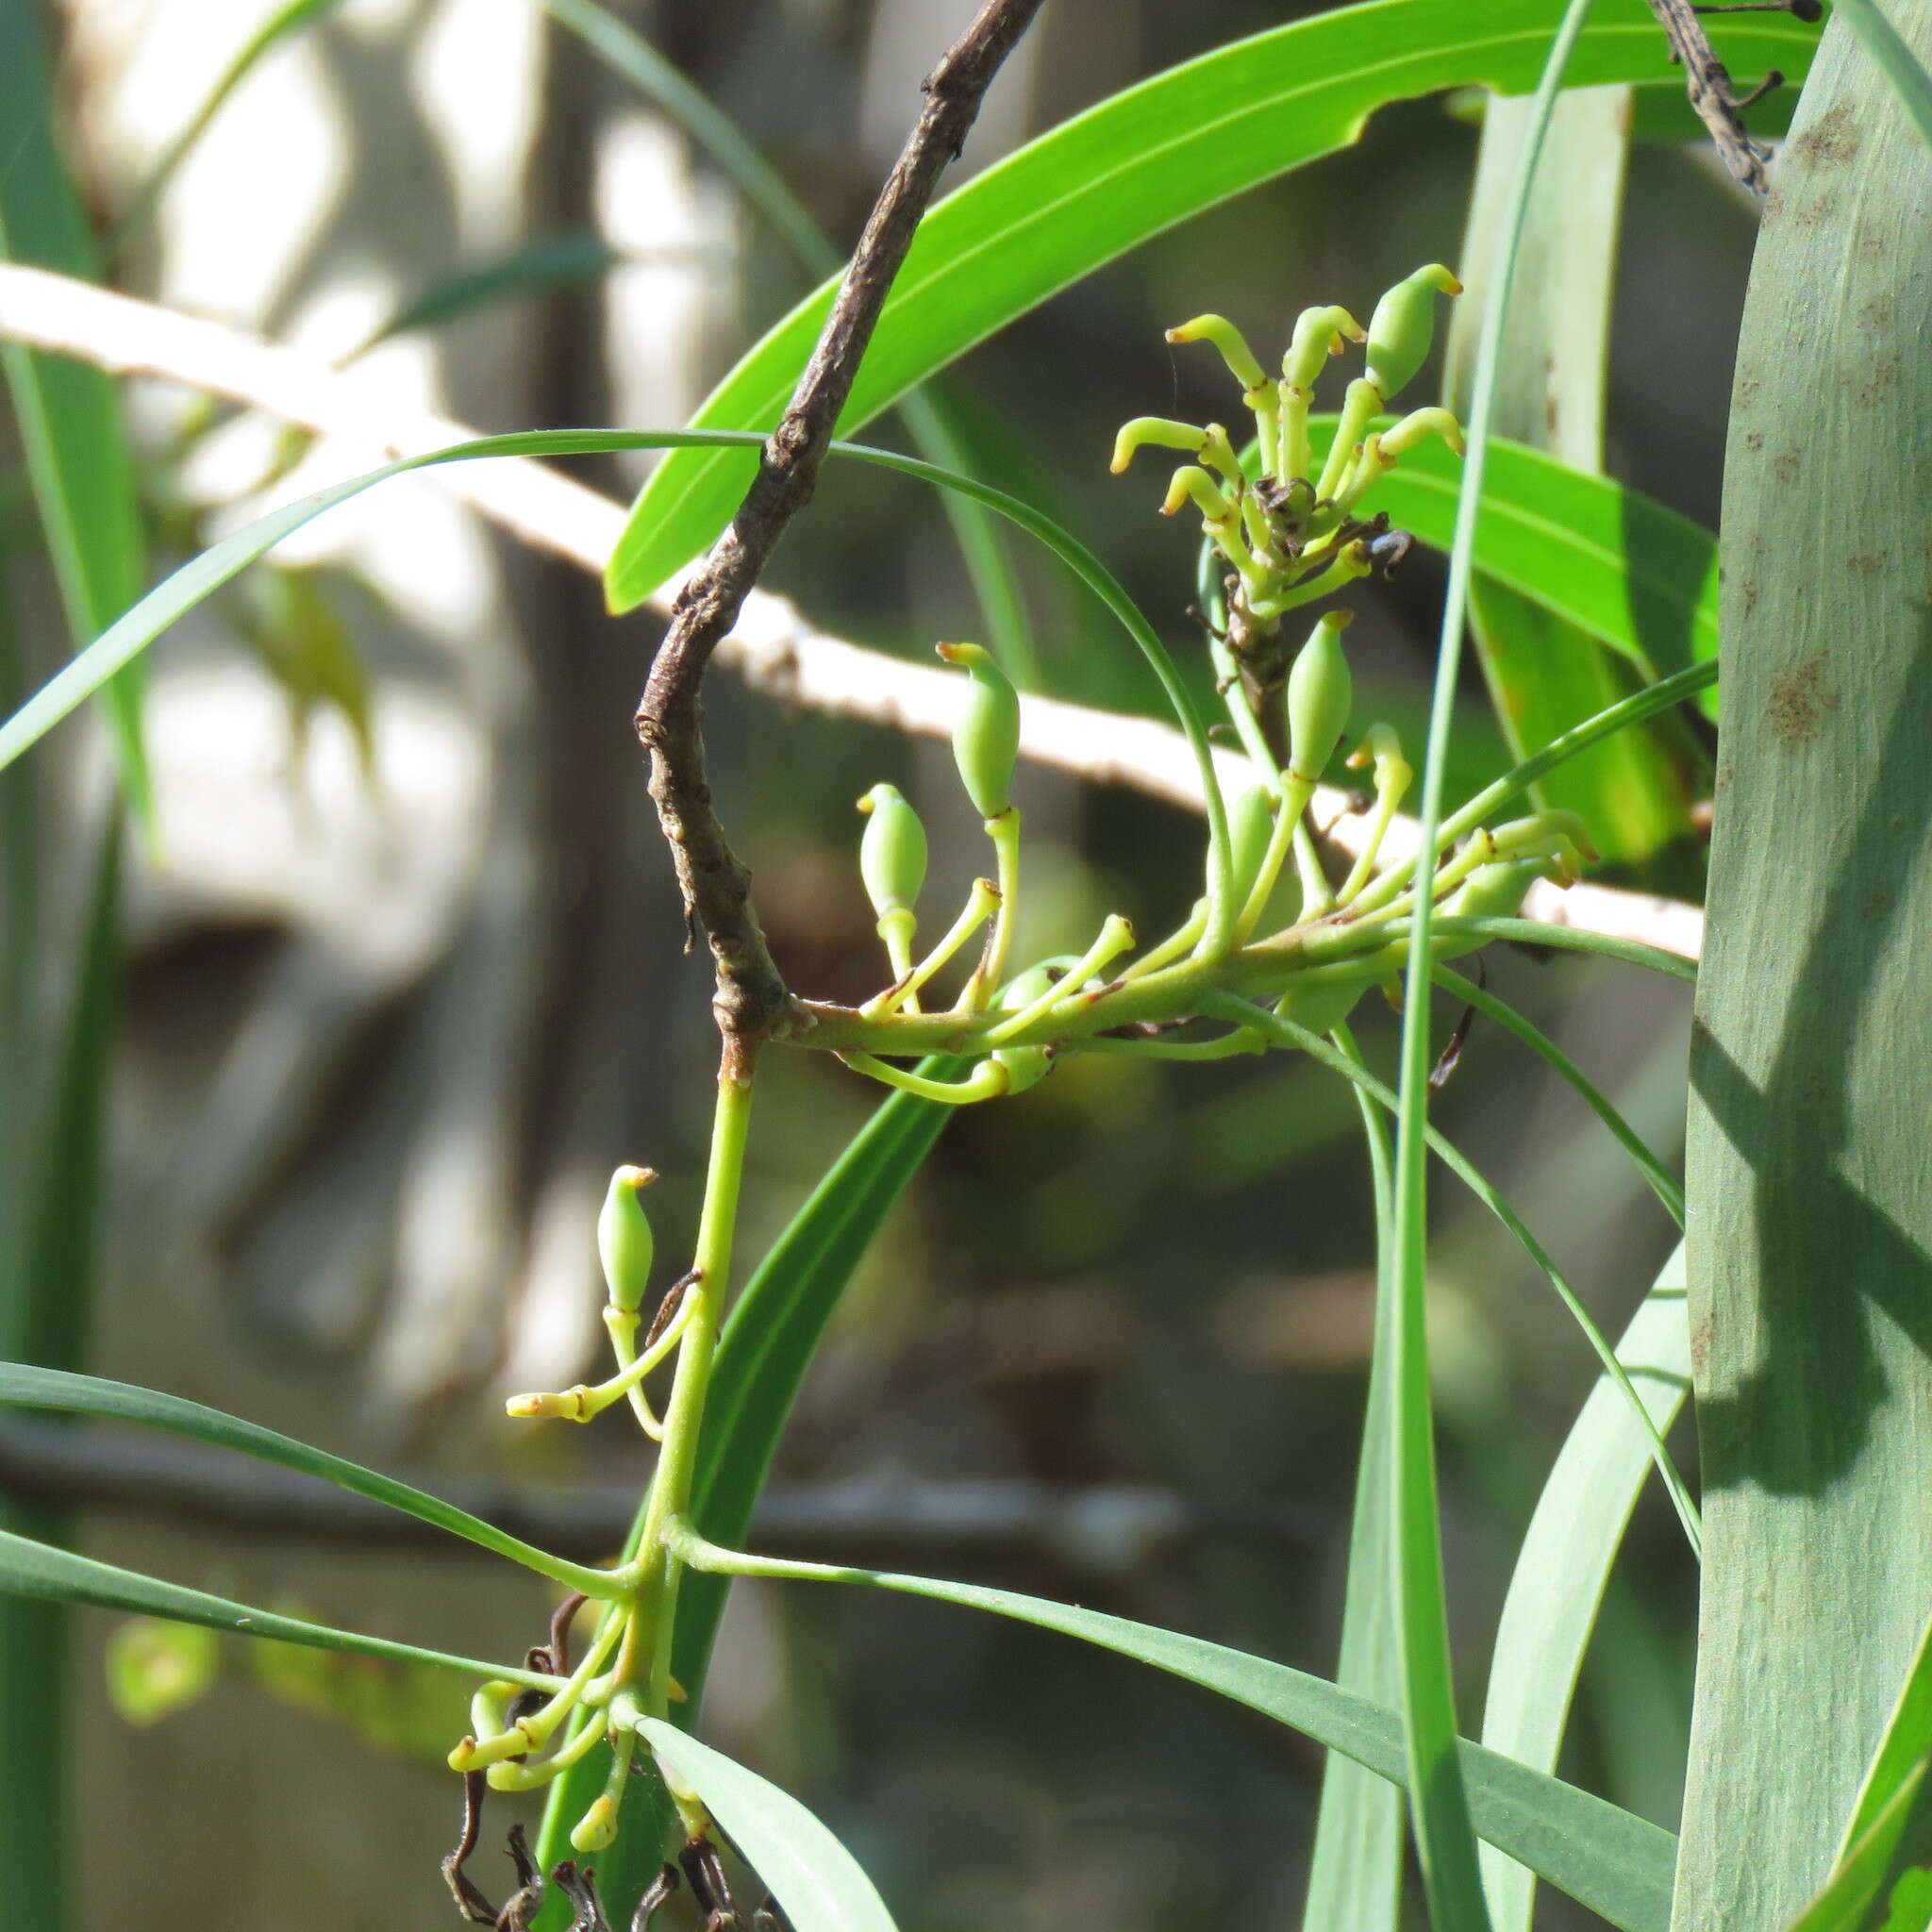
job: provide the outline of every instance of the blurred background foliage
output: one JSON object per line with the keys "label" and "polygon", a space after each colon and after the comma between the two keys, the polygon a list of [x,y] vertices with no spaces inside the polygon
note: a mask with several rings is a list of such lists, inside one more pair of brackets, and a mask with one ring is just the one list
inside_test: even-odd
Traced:
{"label": "blurred background foliage", "polygon": [[[509,545],[412,480],[341,510],[157,652],[146,704],[158,837],[127,858],[124,999],[90,1367],[208,1401],[426,1481],[495,1497],[599,1555],[645,1472],[633,1431],[505,1425],[501,1394],[575,1378],[595,1355],[594,1204],[619,1160],[657,1166],[659,1241],[681,1246],[698,1199],[713,1046],[705,960],[689,958],[629,722],[656,621],[605,619],[593,585]],[[959,1118],[855,1286],[787,1437],[759,1546],[1011,1583],[1332,1671],[1373,1301],[1369,1193],[1352,1099],[1307,1064],[1174,1066],[1087,1058],[1021,1100]],[[676,423],[805,282],[793,258],[677,130],[528,0],[349,0],[262,61],[146,214],[121,220],[183,117],[266,12],[260,0],[69,0],[52,12],[69,156],[126,288],[341,358],[483,428]],[[718,1742],[793,1789],[854,1845],[909,1932],[1282,1924],[1296,1918],[1321,1767],[1316,1748],[1112,1657],[928,1604],[740,1585],[708,1695]],[[437,1685],[375,1724],[362,1662],[187,1649],[84,1622],[73,1789],[100,1845],[81,1874],[82,1924],[210,1931],[454,1924],[434,1868],[458,1822]],[[1113,427],[1132,413],[1224,417],[1230,399],[1212,357],[1169,353],[1162,328],[1210,307],[1271,342],[1307,301],[1365,305],[1417,262],[1457,256],[1477,131],[1435,100],[1383,113],[1357,149],[1201,218],[1092,276],[968,357],[945,376],[982,473],[1079,530],[1197,666],[1188,533],[1155,520],[1152,477],[1107,475]],[[146,1440],[106,1439],[122,1487],[57,1440],[12,1425],[0,1440],[0,1491],[77,1505],[84,1546],[119,1563],[375,1631],[510,1655],[547,1614],[534,1586],[459,1551],[385,1541],[295,1493],[217,1492]],[[925,813],[941,897],[984,864],[944,749],[782,709],[718,677],[708,693],[712,775],[792,985],[832,998],[869,992],[883,972],[856,871],[857,796],[891,777]],[[961,0],[618,0],[613,7],[729,114],[842,246],[861,221]],[[1433,1268],[1450,1585],[1469,1713],[1516,1540],[1594,1363],[1507,1238],[1445,1187]],[[1699,147],[1644,141],[1632,153],[1609,399],[1608,471],[1709,525],[1754,211]],[[1537,1061],[1481,1024],[1441,1104],[1445,1126],[1514,1198],[1613,1331],[1673,1243],[1619,1153]],[[894,477],[835,466],[769,578],[827,631],[912,658],[980,625],[940,505]],[[1645,1502],[1587,1672],[1569,1770],[1623,1805],[1674,1823],[1689,1689],[1690,1585],[1666,1508]],[[1106,909],[1171,920],[1198,889],[1199,824],[1145,799],[1027,772],[1032,950],[1080,941]],[[1057,0],[992,94],[968,169],[1140,76],[1315,7]],[[358,463],[156,383],[126,391],[156,558],[175,561],[258,502]],[[1577,1056],[1655,1146],[1677,1148],[1688,996],[1596,962],[1496,952],[1491,982]],[[773,1055],[758,1098],[743,1252],[756,1257],[874,1104],[874,1091],[820,1057]],[[82,920],[108,766],[92,724],[34,763],[48,958]],[[1424,557],[1358,600],[1359,709],[1419,730],[1441,570]],[[1020,558],[1043,687],[1121,708],[1145,703],[1138,664],[1076,585]],[[37,682],[67,648],[16,451],[8,449],[0,535],[25,678]],[[1501,740],[1471,681],[1463,771],[1494,769]],[[1647,875],[1687,891],[1700,856],[1676,849]],[[1392,1019],[1364,1010],[1367,1051],[1387,1064]],[[616,492],[639,474],[616,462],[577,467]],[[1581,1909],[1546,1895],[1541,1924],[1580,1925]]]}

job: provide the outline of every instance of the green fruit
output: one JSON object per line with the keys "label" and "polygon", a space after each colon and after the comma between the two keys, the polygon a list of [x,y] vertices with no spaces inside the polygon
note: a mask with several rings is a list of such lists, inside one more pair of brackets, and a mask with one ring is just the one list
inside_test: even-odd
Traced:
{"label": "green fruit", "polygon": [[1319,781],[1346,728],[1353,702],[1352,678],[1340,640],[1341,633],[1352,620],[1352,611],[1341,609],[1324,613],[1296,658],[1289,676],[1286,698],[1290,732],[1290,774],[1294,780],[1311,785]]}
{"label": "green fruit", "polygon": [[654,1170],[626,1165],[615,1170],[598,1219],[598,1246],[610,1306],[625,1312],[638,1311],[646,1291],[654,1256],[654,1239],[650,1225],[638,1199],[639,1191],[657,1178]]}
{"label": "green fruit", "polygon": [[1459,294],[1462,285],[1450,270],[1438,263],[1420,269],[1389,291],[1380,300],[1371,319],[1368,334],[1367,375],[1386,401],[1391,400],[1414,377],[1426,357],[1433,340],[1436,294]]}
{"label": "green fruit", "polygon": [[875,913],[882,917],[889,913],[911,909],[924,880],[927,863],[927,842],[921,819],[895,786],[882,782],[874,785],[858,803],[858,809],[869,817],[861,841],[859,863],[862,880]]}
{"label": "green fruit", "polygon": [[1020,705],[1016,689],[986,650],[972,643],[941,643],[936,647],[941,658],[968,670],[972,682],[967,707],[952,736],[956,760],[970,798],[985,819],[1001,818],[1010,808],[1010,782],[1017,760],[1020,731]]}

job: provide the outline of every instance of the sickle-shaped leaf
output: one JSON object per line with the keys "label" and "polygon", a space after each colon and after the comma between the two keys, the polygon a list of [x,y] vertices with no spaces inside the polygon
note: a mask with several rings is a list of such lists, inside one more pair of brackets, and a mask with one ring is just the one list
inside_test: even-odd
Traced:
{"label": "sickle-shaped leaf", "polygon": [[[1008,1591],[918,1576],[719,1553],[719,1564],[732,1573],[799,1580],[856,1583],[985,1610],[1088,1641],[1193,1683],[1288,1724],[1396,1783],[1407,1776],[1399,1717],[1386,1706],[1287,1666],[1174,1631]],[[1625,1932],[1666,1932],[1677,1843],[1673,1835],[1588,1792],[1465,1740],[1457,1745],[1475,1830],[1484,1837]]]}

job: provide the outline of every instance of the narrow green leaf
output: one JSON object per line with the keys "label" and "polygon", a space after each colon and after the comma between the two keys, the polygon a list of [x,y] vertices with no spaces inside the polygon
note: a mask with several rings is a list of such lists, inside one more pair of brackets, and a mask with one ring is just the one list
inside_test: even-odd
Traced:
{"label": "narrow green leaf", "polygon": [[1788,1932],[1861,1932],[1874,1905],[1893,1874],[1902,1842],[1925,1795],[1926,1774],[1932,1768],[1932,1759],[1922,1758],[1908,1768],[1866,1827],[1845,1852],[1820,1893],[1788,1928]]}
{"label": "narrow green leaf", "polygon": [[1834,0],[1833,11],[1857,37],[1882,72],[1924,144],[1932,151],[1932,77],[1874,0]]}
{"label": "narrow green leaf", "polygon": [[1562,1049],[1512,1007],[1447,966],[1437,965],[1431,974],[1438,985],[1508,1030],[1547,1061],[1574,1090],[1630,1155],[1641,1175],[1681,1230],[1685,1210],[1681,1187],[1621,1113]]}
{"label": "narrow green leaf", "polygon": [[117,249],[148,220],[163,190],[228,99],[265,54],[317,18],[332,9],[341,0],[285,0],[268,12],[256,31],[242,43],[152,166],[115,225],[114,240]]}
{"label": "narrow green leaf", "polygon": [[[1846,1829],[1832,1874],[1815,1899],[1789,1928],[1789,1932],[1861,1932],[1875,1903],[1892,1884],[1913,1876],[1901,1868],[1927,1857],[1928,1796],[1925,1774],[1932,1766],[1932,1624],[1927,1625]],[[1893,1917],[1909,1910],[1892,1891]],[[1908,1897],[1918,1887],[1904,1886]]]}
{"label": "narrow green leaf", "polygon": [[1856,1843],[1877,1824],[1880,1815],[1898,1790],[1932,1751],[1932,1624],[1927,1624],[1845,1831],[1840,1857],[1848,1857]]}
{"label": "narrow green leaf", "polygon": [[[1679,1932],[1789,1924],[1824,1884],[1932,1607],[1932,1544],[1925,1533],[1925,1473],[1932,1460],[1926,1352],[1932,1343],[1932,1200],[1924,1161],[1932,1058],[1905,1047],[1927,990],[1921,916],[1932,880],[1932,618],[1926,603],[1925,506],[1932,498],[1932,361],[1924,353],[1925,290],[1932,284],[1932,159],[1883,76],[1851,35],[1829,29],[1777,165],[1776,192],[1759,235],[1737,355],[1724,486],[1725,719],[1710,866],[1709,927],[1690,1055],[1689,1281],[1708,1533],[1677,1914]],[[1918,58],[1932,58],[1932,6],[1890,8]]]}
{"label": "narrow green leaf", "polygon": [[[1424,1127],[1424,1143],[1506,1227],[1546,1277],[1621,1393],[1626,1412],[1644,1435],[1655,1465],[1672,1499],[1693,1552],[1700,1548],[1701,1533],[1697,1509],[1642,1402],[1601,1330],[1547,1252],[1514,1209],[1461,1152],[1433,1126]],[[1232,995],[1211,995],[1201,1002],[1202,1014],[1250,1028],[1278,1046],[1306,1053],[1347,1079],[1399,1120],[1398,1095],[1361,1065],[1306,1028]]]}
{"label": "narrow green leaf", "polygon": [[[139,593],[146,567],[134,472],[112,379],[99,370],[9,343],[0,343],[0,357],[15,409],[32,487],[71,633],[77,648],[127,608]],[[7,130],[0,170],[0,259],[94,280],[102,274],[98,250],[57,143],[55,89],[39,8],[22,0],[0,7],[0,129]],[[140,824],[152,826],[152,804],[141,738],[139,681],[132,673],[108,691],[104,706],[127,803]]]}
{"label": "narrow green leaf", "polygon": [[145,1576],[8,1532],[0,1532],[0,1592],[27,1600],[83,1605],[151,1615],[232,1633],[414,1664],[428,1664],[486,1680],[498,1680],[539,1689],[556,1689],[562,1680],[552,1676],[318,1624]]}
{"label": "narrow green leaf", "polygon": [[[86,920],[72,958],[58,953],[40,961],[42,971],[65,971],[64,1012],[51,1053],[23,1032],[6,1067],[8,1171],[23,1184],[0,1188],[7,1207],[0,1223],[0,1355],[72,1363],[81,1356],[102,1225],[108,1096],[120,996],[121,817],[111,809],[102,831]],[[73,1656],[72,1618],[58,1603],[0,1602],[0,1681],[9,1686],[11,1719],[44,1746],[13,1767],[0,1762],[0,1867],[11,1874],[13,1903],[45,1932],[62,1932],[74,1918],[69,1891],[71,1823],[65,1778]],[[67,1510],[0,1497],[0,1529],[59,1543],[70,1534]]]}
{"label": "narrow green leaf", "polygon": [[[282,507],[237,531],[178,570],[108,629],[0,726],[0,772],[117,671],[131,661],[166,627],[287,536],[324,512],[392,476],[447,462],[508,456],[555,456],[650,448],[758,445],[763,439],[745,431],[529,431],[478,440],[389,464]],[[1206,801],[1212,871],[1225,873],[1228,831],[1212,755],[1197,707],[1154,628],[1115,577],[1079,540],[1036,508],[975,479],[898,453],[834,442],[832,453],[894,471],[978,501],[1030,533],[1070,566],[1120,621],[1150,667],[1192,749]]]}
{"label": "narrow green leaf", "polygon": [[[1389,1403],[1391,1301],[1388,1265],[1392,1180],[1388,1138],[1374,1099],[1358,1086],[1353,1089],[1368,1148],[1377,1246],[1376,1317],[1351,1531],[1337,1685],[1390,1707],[1400,1698],[1400,1679],[1391,1610],[1392,1590]],[[1404,1814],[1400,1788],[1333,1750],[1325,1765],[1303,1920],[1304,1932],[1398,1932],[1404,1864]],[[1360,1064],[1360,1055],[1345,1026],[1332,1035],[1337,1051]]]}
{"label": "narrow green leaf", "polygon": [[781,1906],[796,1932],[894,1932],[892,1919],[863,1870],[830,1830],[799,1801],[734,1760],[661,1720],[644,1718],[636,1726],[666,1771],[701,1799]]}
{"label": "narrow green leaf", "polygon": [[[1432,893],[1417,894],[1405,987],[1396,1127],[1391,1282],[1397,1309],[1392,1324],[1392,1533],[1406,1743],[1414,1837],[1434,1932],[1485,1932],[1490,1921],[1479,1878],[1475,1841],[1456,1748],[1457,1716],[1441,1555],[1427,1325],[1427,1180]],[[1444,780],[1503,339],[1521,241],[1539,158],[1557,97],[1589,15],[1591,0],[1568,0],[1542,65],[1493,255],[1491,291],[1474,360],[1465,457],[1418,805],[1418,843],[1424,867],[1433,865],[1441,827]]]}
{"label": "narrow green leaf", "polygon": [[[726,115],[656,47],[595,0],[542,0],[552,17],[576,35],[600,60],[678,124],[774,230],[811,277],[821,281],[841,275],[843,259],[785,181]],[[988,626],[987,641],[1023,689],[1039,688],[1040,666],[1025,620],[1023,595],[999,530],[981,505],[950,493],[942,501]],[[929,460],[962,474],[971,471],[955,408],[936,391],[912,390],[903,398],[902,412],[918,452]]]}
{"label": "narrow green leaf", "polygon": [[[1491,1662],[1482,1734],[1483,1743],[1518,1762],[1553,1773],[1557,1762],[1578,1674],[1622,1538],[1653,1463],[1652,1441],[1632,1416],[1623,1390],[1607,1374],[1591,1390],[1552,1468],[1523,1541],[1501,1616]],[[1615,1353],[1660,1435],[1668,1431],[1690,1391],[1690,1344],[1680,1245],[1619,1340]],[[1529,1932],[1536,1878],[1526,1867],[1488,1846],[1481,1853],[1482,1873],[1495,1932]]]}
{"label": "narrow green leaf", "polygon": [[572,33],[605,65],[677,124],[783,241],[809,274],[822,279],[838,274],[842,259],[791,189],[732,120],[644,37],[595,0],[541,0],[547,14]]}
{"label": "narrow green leaf", "polygon": [[[1532,87],[1561,8],[1552,0],[1381,0],[1329,10],[1224,47],[1118,94],[1024,145],[937,204],[925,219],[888,303],[842,421],[850,432],[979,341],[1101,264],[1203,208],[1353,143],[1376,108],[1441,89],[1477,84],[1518,92]],[[741,498],[755,466],[746,458],[670,458],[647,482],[606,577],[612,608],[633,608],[713,540]],[[695,421],[721,427],[775,423],[815,341],[833,291],[817,291],[744,356],[701,408]],[[1656,22],[1636,0],[1606,0],[1568,76],[1575,84],[1652,79],[1658,57]],[[1786,16],[1744,16],[1722,24],[1719,39],[1743,73],[1775,65],[1791,76],[1804,73],[1815,35]]]}
{"label": "narrow green leaf", "polygon": [[[1519,245],[1526,269],[1508,316],[1491,431],[1541,448],[1584,474],[1601,473],[1612,297],[1621,217],[1631,89],[1606,88],[1568,91],[1555,108]],[[1479,576],[1472,585],[1471,634],[1500,724],[1516,758],[1599,710],[1625,689],[1594,636]],[[1653,731],[1624,732],[1570,766],[1535,793],[1537,806],[1577,810],[1590,823],[1597,844],[1613,859],[1641,859],[1689,829],[1684,791]],[[1466,290],[1450,308],[1443,400],[1455,409],[1467,398],[1477,335],[1531,103],[1498,99],[1485,112],[1474,194],[1457,269]],[[1714,543],[1709,582],[1711,617],[1716,616]],[[1482,530],[1477,526],[1477,567],[1481,570]]]}
{"label": "narrow green leaf", "polygon": [[[1269,1660],[1162,1628],[998,1589],[917,1576],[720,1553],[718,1559],[739,1574],[859,1584],[992,1612],[1090,1642],[1161,1670],[1263,1713],[1343,1754],[1394,1783],[1405,1785],[1409,1774],[1397,1713],[1354,1691]],[[1625,1932],[1665,1932],[1675,1848],[1672,1835],[1584,1791],[1464,1740],[1455,1746],[1478,1832]]]}
{"label": "narrow green leaf", "polygon": [[194,1402],[145,1388],[11,1361],[0,1361],[0,1403],[137,1424],[231,1450],[325,1481],[426,1523],[548,1576],[569,1588],[596,1594],[606,1586],[603,1573],[556,1557],[426,1492],[275,1431]]}
{"label": "narrow green leaf", "polygon": [[431,283],[405,301],[341,361],[349,362],[399,334],[440,326],[499,301],[526,298],[604,276],[625,258],[591,229],[571,229],[537,238],[501,255],[473,262]]}

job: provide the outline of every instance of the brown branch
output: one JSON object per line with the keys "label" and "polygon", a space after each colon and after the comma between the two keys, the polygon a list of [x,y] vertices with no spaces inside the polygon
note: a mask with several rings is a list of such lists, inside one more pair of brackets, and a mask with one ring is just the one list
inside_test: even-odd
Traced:
{"label": "brown branch", "polygon": [[1783,73],[1774,68],[1748,94],[1739,95],[1726,67],[1713,50],[1697,15],[1706,12],[1788,11],[1804,21],[1816,21],[1821,11],[1816,0],[1740,0],[1740,4],[1696,6],[1690,0],[1646,0],[1670,42],[1672,61],[1684,67],[1689,102],[1709,131],[1714,143],[1735,179],[1755,192],[1765,193],[1768,185],[1762,165],[1769,153],[1751,140],[1740,113],[1783,83]]}
{"label": "brown branch", "polygon": [[704,924],[718,974],[713,1011],[725,1044],[726,1066],[745,1065],[762,1040],[810,1024],[777,973],[749,898],[749,874],[728,847],[707,781],[699,688],[712,654],[731,629],[787,525],[810,499],[824,453],[886,299],[941,171],[959,152],[995,73],[1038,11],[1042,0],[989,0],[924,84],[924,107],[874,208],[819,341],[785,415],[764,446],[758,474],[733,522],[678,594],[671,627],[655,658],[634,724],[651,760],[650,789],[683,893],[688,932]]}
{"label": "brown branch", "polygon": [[[1293,1509],[1199,1508],[1166,1489],[1132,1482],[1063,1487],[1026,1480],[936,1479],[862,1474],[776,1486],[761,1495],[751,1533],[758,1543],[789,1555],[841,1560],[858,1549],[894,1564],[987,1560],[1047,1561],[1073,1574],[1115,1577],[1207,1536],[1306,1547],[1326,1533],[1315,1517]],[[258,1541],[495,1561],[492,1554],[380,1504],[302,1474],[190,1442],[153,1438],[135,1445],[117,1433],[55,1424],[9,1422],[0,1425],[0,1497],[165,1521]],[[575,1560],[602,1563],[621,1548],[637,1507],[635,1482],[602,1479],[570,1485],[449,1480],[434,1475],[419,1479],[422,1486],[512,1535]]]}

